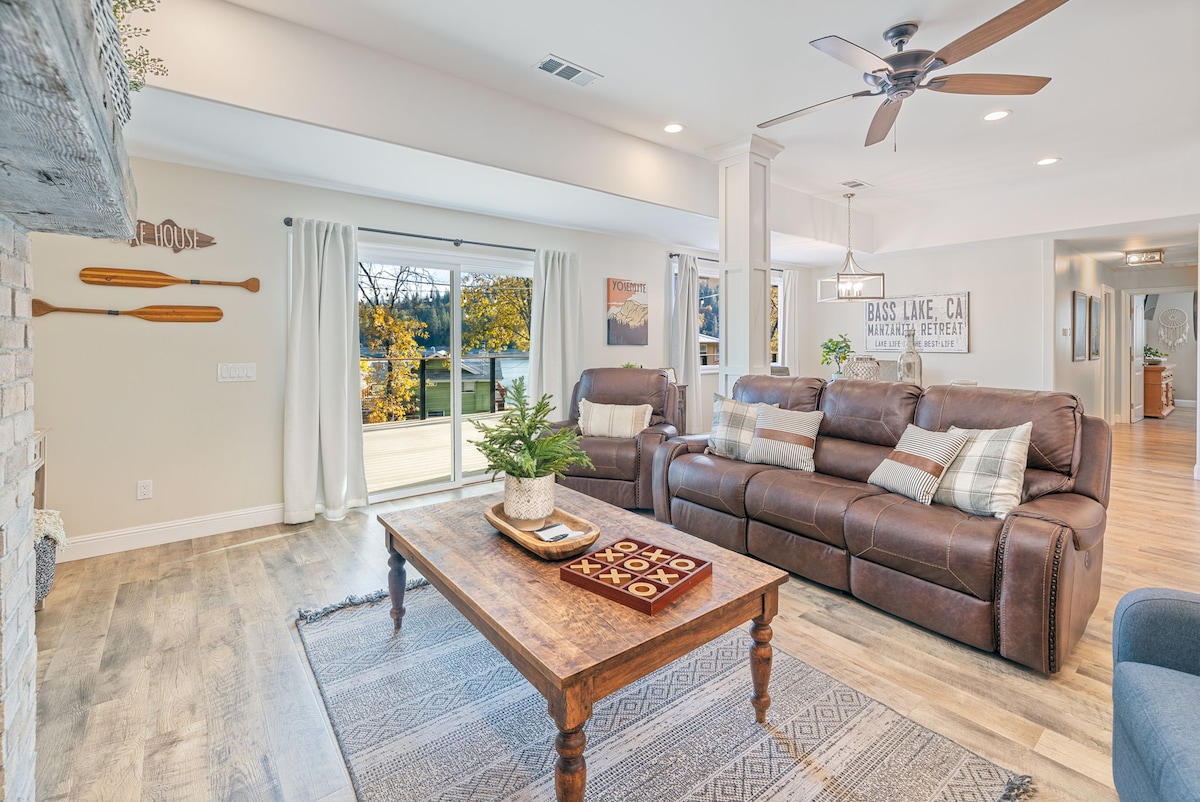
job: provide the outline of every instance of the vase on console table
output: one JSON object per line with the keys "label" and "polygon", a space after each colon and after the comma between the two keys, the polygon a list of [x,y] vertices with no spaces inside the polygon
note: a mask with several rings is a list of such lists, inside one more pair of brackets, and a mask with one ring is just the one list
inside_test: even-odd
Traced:
{"label": "vase on console table", "polygon": [[898,380],[904,382],[922,386],[922,360],[916,349],[915,340],[915,328],[910,328],[905,332],[906,340],[904,350],[899,357],[897,365],[898,369]]}

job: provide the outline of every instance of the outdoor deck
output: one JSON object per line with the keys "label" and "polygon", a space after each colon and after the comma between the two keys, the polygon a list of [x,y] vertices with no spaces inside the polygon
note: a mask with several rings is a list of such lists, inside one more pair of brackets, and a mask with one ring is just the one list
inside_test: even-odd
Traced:
{"label": "outdoor deck", "polygon": [[[451,477],[451,418],[437,418],[383,425],[374,425],[364,428],[364,457],[368,491],[372,493],[415,486],[435,481],[449,481]],[[459,433],[463,446],[464,476],[483,473],[487,467],[484,458],[469,442],[481,437],[468,419],[463,419]],[[489,421],[499,417],[500,413],[471,416],[475,419]]]}

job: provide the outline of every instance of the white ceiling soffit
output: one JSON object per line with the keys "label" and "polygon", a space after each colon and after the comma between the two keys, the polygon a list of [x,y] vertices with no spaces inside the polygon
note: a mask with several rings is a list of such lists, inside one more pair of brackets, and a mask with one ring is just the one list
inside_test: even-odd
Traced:
{"label": "white ceiling soffit", "polygon": [[[626,236],[715,254],[718,248],[718,225],[714,218],[431,153],[148,86],[134,97],[134,115],[125,129],[126,145],[133,156],[336,190],[573,229]],[[774,261],[799,264],[828,262],[842,247],[776,232],[771,238]]]}

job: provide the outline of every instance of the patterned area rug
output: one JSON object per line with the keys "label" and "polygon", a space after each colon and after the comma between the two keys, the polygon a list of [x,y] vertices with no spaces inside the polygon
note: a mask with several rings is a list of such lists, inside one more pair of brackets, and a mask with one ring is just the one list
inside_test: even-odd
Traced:
{"label": "patterned area rug", "polygon": [[[749,637],[744,628],[729,633],[596,704],[586,728],[587,798],[631,802],[766,800],[810,800],[822,802],[991,802],[1029,798],[1031,778],[1015,776],[775,647],[768,727],[756,725],[750,702]],[[361,802],[423,802],[427,800],[553,800],[554,729],[543,699],[457,611],[429,586],[408,592],[403,630],[394,638],[387,599],[383,594],[316,611],[301,611],[298,628]]]}

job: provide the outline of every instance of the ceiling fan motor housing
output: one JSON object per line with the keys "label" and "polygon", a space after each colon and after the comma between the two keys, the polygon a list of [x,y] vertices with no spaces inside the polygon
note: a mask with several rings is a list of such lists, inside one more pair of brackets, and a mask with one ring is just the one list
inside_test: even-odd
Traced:
{"label": "ceiling fan motor housing", "polygon": [[911,50],[890,55],[882,58],[891,68],[891,73],[866,73],[863,78],[867,84],[879,90],[892,100],[902,100],[914,94],[928,70],[928,65],[934,55],[933,51],[925,50]]}

